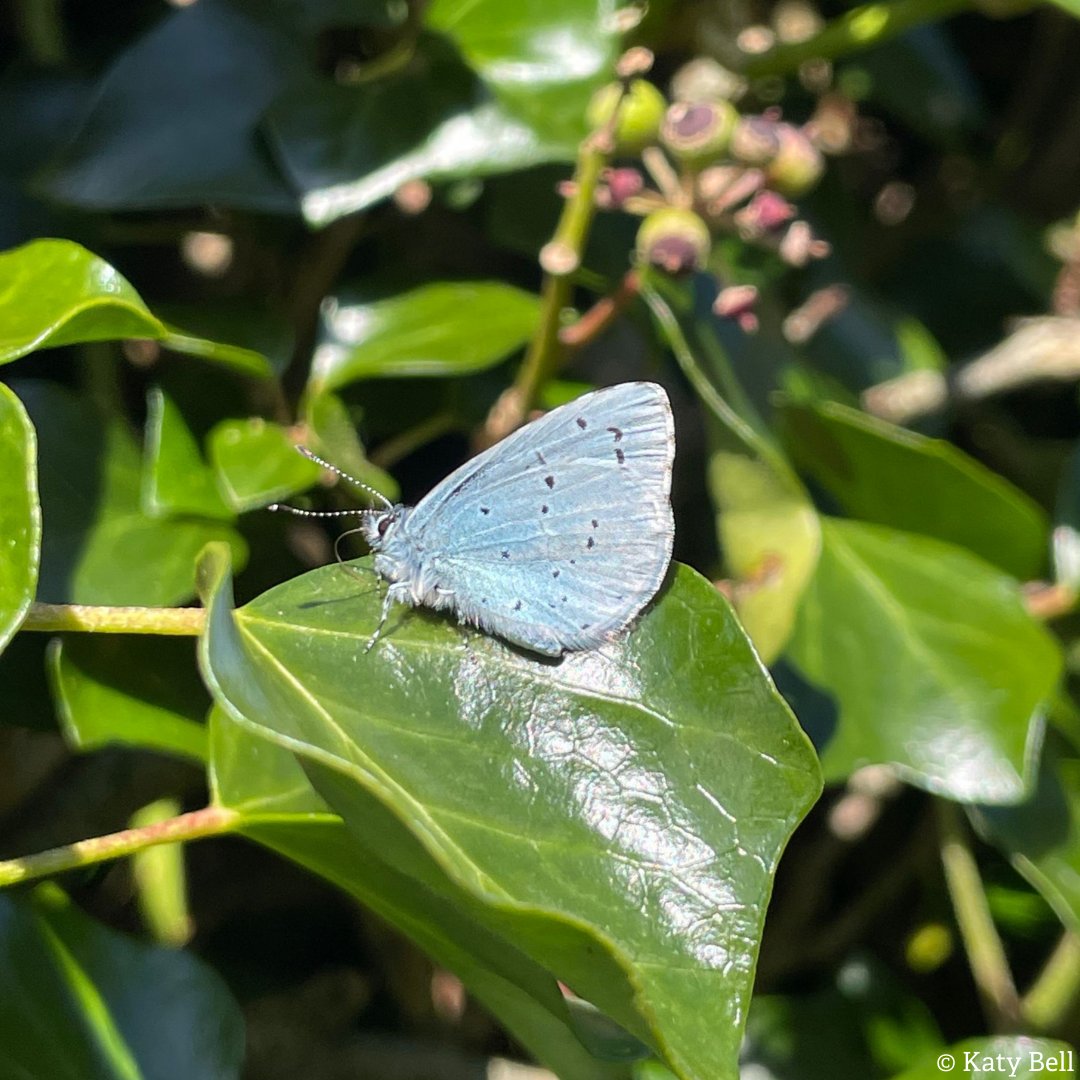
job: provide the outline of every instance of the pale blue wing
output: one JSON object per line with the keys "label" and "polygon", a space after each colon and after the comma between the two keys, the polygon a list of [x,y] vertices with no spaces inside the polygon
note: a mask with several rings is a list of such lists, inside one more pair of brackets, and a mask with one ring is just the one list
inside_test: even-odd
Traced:
{"label": "pale blue wing", "polygon": [[583,396],[523,428],[448,477],[416,507],[406,527],[440,588],[454,592],[453,606],[460,617],[508,639],[548,654],[595,646],[626,626],[659,589],[670,560],[674,529],[669,499],[674,445],[673,421],[665,391],[653,383],[628,383]]}

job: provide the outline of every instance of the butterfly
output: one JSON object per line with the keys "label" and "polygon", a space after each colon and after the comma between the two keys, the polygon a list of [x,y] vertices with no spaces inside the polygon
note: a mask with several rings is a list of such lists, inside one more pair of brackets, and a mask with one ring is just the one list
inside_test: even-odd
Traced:
{"label": "butterfly", "polygon": [[[385,502],[384,508],[343,512],[361,515],[359,530],[374,553],[374,571],[389,583],[378,626],[367,647],[376,643],[395,601],[452,612],[459,621],[546,657],[593,648],[612,639],[629,626],[660,588],[670,563],[674,534],[670,492],[675,442],[671,408],[664,388],[650,382],[630,382],[588,393],[547,413],[460,466],[413,507]],[[345,478],[353,479],[304,449],[302,453]],[[275,505],[310,517],[318,514]]]}

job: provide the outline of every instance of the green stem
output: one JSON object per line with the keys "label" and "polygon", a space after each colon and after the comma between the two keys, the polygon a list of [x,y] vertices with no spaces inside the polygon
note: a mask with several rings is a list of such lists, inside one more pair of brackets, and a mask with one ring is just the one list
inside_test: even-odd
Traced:
{"label": "green stem", "polygon": [[67,55],[66,39],[59,0],[20,0],[17,11],[17,23],[26,51],[34,62],[44,67],[59,67],[65,63]]}
{"label": "green stem", "polygon": [[956,806],[947,800],[937,799],[940,851],[946,883],[973,977],[991,1029],[995,1031],[1017,1031],[1020,1027],[1020,1004],[1002,942],[993,923],[979,871]]}
{"label": "green stem", "polygon": [[82,605],[60,605],[33,603],[20,629],[41,632],[82,632],[165,635],[170,636],[197,636],[202,632],[205,622],[205,610],[198,608],[115,607]]}
{"label": "green stem", "polygon": [[893,0],[862,5],[829,22],[818,34],[804,41],[778,45],[767,52],[747,59],[744,70],[750,78],[790,74],[804,63],[816,59],[833,60],[871,48],[924,23],[939,21],[971,8],[971,0]]}
{"label": "green stem", "polygon": [[1025,1022],[1040,1033],[1057,1034],[1080,1001],[1080,937],[1067,930],[1036,979],[1022,1000],[1021,1011]]}
{"label": "green stem", "polygon": [[0,861],[0,888],[133,854],[153,845],[181,842],[233,832],[241,819],[236,811],[221,807],[211,806],[203,809],[161,821],[103,836],[92,838],[24,857]]}

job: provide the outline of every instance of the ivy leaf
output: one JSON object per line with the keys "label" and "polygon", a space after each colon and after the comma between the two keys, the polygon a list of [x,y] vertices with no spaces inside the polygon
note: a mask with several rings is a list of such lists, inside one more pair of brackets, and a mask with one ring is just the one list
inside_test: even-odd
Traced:
{"label": "ivy leaf", "polygon": [[443,618],[399,610],[376,649],[363,651],[378,619],[382,590],[364,590],[337,566],[324,568],[277,587],[235,613],[230,609],[224,552],[214,547],[204,557],[200,574],[210,619],[202,653],[204,673],[219,705],[248,730],[297,753],[316,788],[359,839],[379,835],[381,856],[404,878],[545,967],[667,1059],[684,1080],[733,1079],[772,874],[788,836],[820,792],[816,760],[725,602],[708,582],[684,567],[632,633],[603,649],[572,655],[557,663],[540,662],[481,635],[463,635]]}
{"label": "ivy leaf", "polygon": [[[825,519],[821,560],[803,601],[787,657],[816,690],[832,697],[839,711],[816,735],[826,776],[838,780],[866,763],[891,763],[912,783],[961,802],[1014,803],[1027,797],[1033,758],[1042,735],[1042,707],[1057,683],[1063,661],[1057,643],[1025,610],[1015,581],[965,551],[926,537],[856,522]],[[814,711],[800,708],[796,690],[796,706],[805,724]]]}
{"label": "ivy leaf", "polygon": [[48,883],[23,896],[0,895],[0,1075],[7,1077],[48,1077],[52,1080],[136,1080],[141,1077],[198,1077],[202,1080],[237,1080],[244,1051],[243,1021],[237,1004],[215,973],[191,955],[171,949],[148,946],[103,927],[79,911],[59,888]]}
{"label": "ivy leaf", "polygon": [[20,625],[34,598],[38,575],[41,547],[41,514],[37,492],[36,436],[32,423],[18,398],[9,387],[0,383],[0,653],[4,649]]}

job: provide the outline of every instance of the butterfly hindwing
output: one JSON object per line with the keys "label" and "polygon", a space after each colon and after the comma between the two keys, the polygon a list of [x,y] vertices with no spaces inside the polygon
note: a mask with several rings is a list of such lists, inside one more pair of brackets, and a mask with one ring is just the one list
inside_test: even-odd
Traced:
{"label": "butterfly hindwing", "polygon": [[670,559],[674,530],[669,499],[674,441],[670,406],[662,389],[651,383],[630,383],[586,395],[530,424],[452,474],[415,508],[407,531],[424,550],[441,588],[452,592],[458,617],[534,650],[553,655],[598,644],[628,624],[659,589]]}

